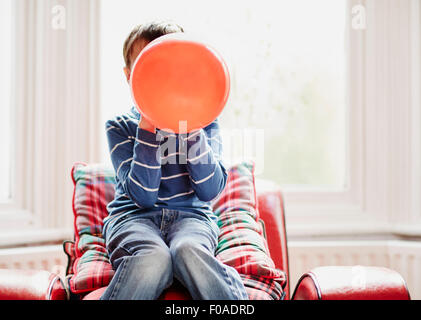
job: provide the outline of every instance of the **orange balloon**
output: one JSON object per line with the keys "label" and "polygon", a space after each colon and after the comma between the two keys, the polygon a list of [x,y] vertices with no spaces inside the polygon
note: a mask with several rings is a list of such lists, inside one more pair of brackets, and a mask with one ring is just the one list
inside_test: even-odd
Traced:
{"label": "orange balloon", "polygon": [[142,51],[135,61],[132,71],[130,83],[133,99],[139,112],[149,121],[158,128],[164,130],[169,130],[176,133],[187,133],[207,126],[217,118],[225,106],[229,95],[230,87],[230,78],[227,66],[220,54],[205,44],[194,40],[184,33],[174,33],[157,38],[148,44]]}

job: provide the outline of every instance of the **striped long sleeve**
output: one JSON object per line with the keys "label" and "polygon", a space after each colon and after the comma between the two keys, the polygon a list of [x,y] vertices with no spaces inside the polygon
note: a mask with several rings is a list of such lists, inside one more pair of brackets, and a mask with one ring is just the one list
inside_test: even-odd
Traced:
{"label": "striped long sleeve", "polygon": [[222,160],[222,142],[219,130],[219,125],[217,120],[205,128],[189,134],[185,139],[187,154],[187,169],[190,175],[190,179],[192,187],[199,199],[203,201],[211,201],[219,195],[225,187],[227,179],[227,172]]}
{"label": "striped long sleeve", "polygon": [[158,129],[155,134],[138,127],[141,116],[134,105],[130,111],[115,117],[106,123],[106,133],[109,146],[111,162],[114,168],[116,180],[115,197],[107,206],[110,215],[104,221],[104,226],[114,223],[115,219],[131,214],[163,208],[167,208],[200,214],[215,222],[219,219],[212,210],[211,200],[218,196],[226,185],[227,173],[222,161],[222,143],[217,119],[207,127],[187,135],[181,135]]}
{"label": "striped long sleeve", "polygon": [[160,141],[157,134],[147,131],[137,127],[135,137],[123,126],[116,120],[109,120],[106,124],[107,137],[111,159],[117,178],[120,182],[125,193],[138,207],[145,208],[153,207],[157,200],[161,178],[161,174],[160,151],[159,152]]}

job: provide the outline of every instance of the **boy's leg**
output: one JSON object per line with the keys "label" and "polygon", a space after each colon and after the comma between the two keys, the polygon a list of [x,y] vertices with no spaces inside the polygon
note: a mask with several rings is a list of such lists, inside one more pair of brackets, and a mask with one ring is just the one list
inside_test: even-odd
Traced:
{"label": "boy's leg", "polygon": [[239,274],[235,269],[220,262],[214,255],[215,250],[219,233],[219,229],[205,218],[196,214],[184,212],[179,212],[179,216],[169,228],[167,238],[169,245],[172,258],[174,276],[187,288],[194,299],[201,300],[248,300],[248,296]]}
{"label": "boy's leg", "polygon": [[173,280],[172,265],[170,253],[168,247],[161,237],[160,231],[153,219],[143,218],[128,218],[106,232],[106,236],[107,248],[110,254],[110,260],[116,272],[108,287],[100,299],[107,300],[111,299],[122,300],[150,300],[157,299],[165,288],[170,286]]}

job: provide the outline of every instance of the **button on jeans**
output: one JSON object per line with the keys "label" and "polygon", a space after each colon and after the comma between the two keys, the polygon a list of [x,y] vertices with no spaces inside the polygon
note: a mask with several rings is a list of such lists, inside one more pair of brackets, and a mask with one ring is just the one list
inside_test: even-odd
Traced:
{"label": "button on jeans", "polygon": [[224,264],[215,258],[214,254],[218,239],[219,229],[216,224],[200,214],[169,209],[165,208],[144,213],[128,215],[109,226],[104,231],[108,251],[113,268],[116,272],[108,287],[100,299],[133,300],[153,300],[158,298],[165,289],[171,286],[174,277],[180,281],[189,291],[194,300],[247,300],[248,296],[238,272],[233,268]]}

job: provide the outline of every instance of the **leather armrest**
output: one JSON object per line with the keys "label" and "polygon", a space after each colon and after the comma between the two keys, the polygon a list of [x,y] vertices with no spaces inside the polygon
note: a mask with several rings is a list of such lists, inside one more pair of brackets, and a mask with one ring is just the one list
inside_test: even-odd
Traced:
{"label": "leather armrest", "polygon": [[381,267],[371,267],[359,266],[339,267],[332,266],[316,268],[305,274],[299,280],[292,298],[294,300],[409,300],[410,296],[405,281],[400,274],[395,271]]}
{"label": "leather armrest", "polygon": [[67,294],[63,283],[58,275],[51,273],[47,271],[29,270],[0,269],[0,300],[67,300]]}

